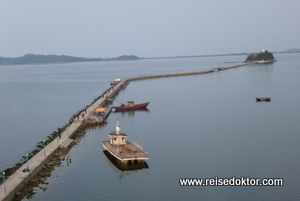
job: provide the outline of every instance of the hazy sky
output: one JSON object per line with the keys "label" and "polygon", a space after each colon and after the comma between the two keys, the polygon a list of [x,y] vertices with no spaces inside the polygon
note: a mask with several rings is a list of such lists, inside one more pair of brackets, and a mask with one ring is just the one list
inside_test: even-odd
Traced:
{"label": "hazy sky", "polygon": [[300,48],[300,0],[168,0],[27,0],[0,0],[0,56],[7,57],[18,57],[28,53],[39,54],[51,54],[90,57],[110,58],[122,55],[135,55],[143,57],[196,55],[251,52],[259,52],[264,46],[270,51],[280,51],[292,48]]}

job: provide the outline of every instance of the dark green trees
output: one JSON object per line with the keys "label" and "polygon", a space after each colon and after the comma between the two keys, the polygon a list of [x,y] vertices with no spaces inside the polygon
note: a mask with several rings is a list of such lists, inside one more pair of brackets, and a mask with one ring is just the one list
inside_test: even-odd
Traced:
{"label": "dark green trees", "polygon": [[246,62],[259,61],[273,61],[275,59],[272,53],[267,51],[267,50],[259,53],[255,53],[248,55],[248,56],[246,60]]}

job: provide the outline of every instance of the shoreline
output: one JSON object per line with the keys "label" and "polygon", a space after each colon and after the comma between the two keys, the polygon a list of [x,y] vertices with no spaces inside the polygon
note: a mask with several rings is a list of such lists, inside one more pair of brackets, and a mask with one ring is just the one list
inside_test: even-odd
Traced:
{"label": "shoreline", "polygon": [[[29,63],[9,64],[0,64],[0,68],[2,66],[11,66],[30,65],[39,65],[56,64],[60,64],[77,63],[81,63],[100,62],[121,61],[128,61],[147,60],[166,59],[181,59],[190,58],[209,57],[234,56],[247,55],[252,53],[229,53],[227,54],[220,54],[202,55],[198,55],[178,56],[172,56],[152,57],[140,57],[137,59],[117,59],[111,58],[103,59],[99,58],[99,60],[76,61],[59,61],[44,63],[32,62],[34,63]],[[279,51],[277,52],[272,52],[275,54],[283,54],[296,53],[300,53],[299,51],[295,52],[291,52]],[[11,58],[9,57],[2,57],[5,58]]]}

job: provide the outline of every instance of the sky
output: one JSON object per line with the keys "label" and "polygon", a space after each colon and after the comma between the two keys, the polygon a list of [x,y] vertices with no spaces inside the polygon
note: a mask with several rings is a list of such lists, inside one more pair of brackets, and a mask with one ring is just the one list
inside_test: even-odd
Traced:
{"label": "sky", "polygon": [[91,58],[110,58],[125,55],[133,55],[144,57],[190,56],[235,53],[248,53],[259,52],[264,47],[271,52],[284,51],[290,48],[300,48],[300,0],[150,0],[39,0],[0,0],[0,57],[19,57],[29,53],[47,55],[66,55]]}

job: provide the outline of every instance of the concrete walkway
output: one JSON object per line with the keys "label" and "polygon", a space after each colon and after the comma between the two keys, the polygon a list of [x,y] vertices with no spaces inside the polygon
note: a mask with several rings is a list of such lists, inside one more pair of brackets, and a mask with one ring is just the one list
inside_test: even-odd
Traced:
{"label": "concrete walkway", "polygon": [[[0,186],[0,200],[4,201],[13,200],[15,195],[18,191],[22,191],[23,187],[32,179],[37,175],[44,165],[46,163],[50,160],[60,145],[63,149],[63,147],[67,147],[74,141],[70,137],[77,129],[82,123],[84,119],[80,116],[79,120],[75,120],[72,124],[69,125],[61,135],[61,139],[56,138],[51,142],[43,149],[34,156],[28,161],[29,172],[23,172],[22,170],[27,168],[27,163],[25,163],[13,174],[7,178],[5,184],[3,182]],[[95,109],[102,106],[107,98],[115,94],[126,80],[122,80],[122,81],[108,91],[102,96],[93,104],[88,108],[87,108],[85,116],[87,118],[90,114],[94,112]],[[2,172],[0,176],[3,176]]]}

